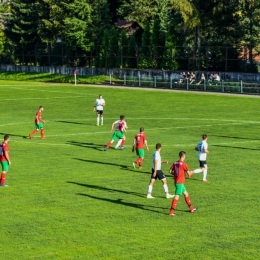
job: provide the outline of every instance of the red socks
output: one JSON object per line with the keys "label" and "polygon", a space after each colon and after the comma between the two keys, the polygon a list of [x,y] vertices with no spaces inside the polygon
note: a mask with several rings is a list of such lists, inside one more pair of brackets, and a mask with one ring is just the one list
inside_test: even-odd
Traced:
{"label": "red socks", "polygon": [[[44,139],[45,139],[44,133],[44,129],[43,128],[40,130],[41,134],[41,138]],[[29,136],[31,139],[32,137],[32,136],[38,132],[38,130],[34,130]]]}
{"label": "red socks", "polygon": [[1,176],[1,185],[4,185],[5,183],[5,179],[6,173],[3,172]]}
{"label": "red socks", "polygon": [[178,200],[174,199],[172,201],[171,209],[173,209],[173,211],[176,207],[178,203]]}
{"label": "red socks", "polygon": [[106,147],[108,149],[111,145],[113,143],[109,142]]}
{"label": "red socks", "polygon": [[138,164],[141,168],[142,164],[142,160],[144,160],[142,158],[138,158],[135,162],[135,164]]}
{"label": "red socks", "polygon": [[42,127],[41,132],[41,138],[44,139],[45,138],[44,135],[44,129]]}
{"label": "red socks", "polygon": [[195,208],[191,205],[191,202],[189,198],[190,197],[185,197],[186,204],[187,204],[191,211]]}
{"label": "red socks", "polygon": [[124,146],[125,142],[125,140],[123,138],[121,145],[121,147]]}
{"label": "red socks", "polygon": [[[173,199],[169,215],[174,214],[174,210],[176,207],[178,203],[178,200],[174,199]],[[188,206],[189,207],[191,212],[195,209],[194,208],[191,204],[189,197],[185,197],[185,201]]]}
{"label": "red socks", "polygon": [[38,132],[38,130],[34,130],[30,135],[30,138],[32,138],[32,136]]}

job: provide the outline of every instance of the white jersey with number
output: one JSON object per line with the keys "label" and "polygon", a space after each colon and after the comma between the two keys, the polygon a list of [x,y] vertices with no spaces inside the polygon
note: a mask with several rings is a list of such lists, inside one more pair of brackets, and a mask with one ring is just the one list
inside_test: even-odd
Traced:
{"label": "white jersey with number", "polygon": [[203,141],[201,141],[197,144],[196,149],[197,147],[199,151],[198,158],[199,161],[206,161],[207,153],[204,151],[208,149],[208,145],[207,142],[202,140]]}
{"label": "white jersey with number", "polygon": [[103,110],[103,105],[101,105],[105,103],[105,100],[103,99],[96,99],[96,103],[95,101],[96,105],[96,110]]}
{"label": "white jersey with number", "polygon": [[152,167],[154,170],[154,163],[156,159],[157,161],[157,169],[155,170],[161,170],[161,156],[159,152],[157,151],[155,151],[152,156]]}

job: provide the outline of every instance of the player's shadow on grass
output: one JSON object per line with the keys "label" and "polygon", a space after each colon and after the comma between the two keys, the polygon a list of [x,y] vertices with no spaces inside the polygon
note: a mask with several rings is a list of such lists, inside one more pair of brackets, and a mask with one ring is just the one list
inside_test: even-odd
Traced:
{"label": "player's shadow on grass", "polygon": [[144,194],[143,194],[136,192],[130,191],[126,191],[119,189],[113,189],[101,186],[88,184],[75,182],[69,181],[66,182],[72,184],[73,184],[88,188],[89,189],[102,190],[108,192],[116,192],[125,194],[130,195],[132,195],[140,197],[144,197]]}
{"label": "player's shadow on grass", "polygon": [[54,122],[62,123],[71,124],[85,125],[87,125],[85,123],[81,122],[75,122],[60,120],[55,120]]}
{"label": "player's shadow on grass", "polygon": [[134,169],[133,166],[130,166],[118,164],[115,163],[105,162],[90,160],[77,158],[73,158],[73,159],[85,162],[89,162],[92,163],[108,165],[121,167],[121,171],[122,170],[133,172],[139,174],[144,174],[142,173],[148,174],[152,174],[149,172],[138,171],[138,169]]}
{"label": "player's shadow on grass", "polygon": [[156,210],[147,208],[150,207],[151,207],[155,208],[153,206],[138,204],[137,203],[125,202],[121,199],[115,199],[115,200],[107,198],[103,198],[86,194],[80,193],[77,194],[77,195],[89,197],[90,198],[99,200],[115,204],[117,204],[125,206],[132,207],[136,209],[144,210],[153,212],[157,213],[161,213],[163,212]]}
{"label": "player's shadow on grass", "polygon": [[89,148],[101,151],[102,150],[104,150],[105,145],[103,144],[86,143],[82,142],[70,141],[67,141],[68,144],[77,146],[82,147]]}
{"label": "player's shadow on grass", "polygon": [[[252,138],[248,137],[250,138],[245,137],[237,136],[239,137],[234,136],[222,135],[213,135],[215,134],[211,135],[212,136],[221,137],[222,138],[226,138],[239,139],[252,140]],[[260,140],[260,139],[256,138],[253,139],[256,140]]]}
{"label": "player's shadow on grass", "polygon": [[29,138],[29,135],[25,136],[23,135],[19,135],[7,133],[0,133],[0,135],[4,135],[8,134],[11,138],[12,136],[15,137],[28,138]]}
{"label": "player's shadow on grass", "polygon": [[97,161],[84,159],[77,158],[73,158],[73,159],[85,162],[91,163],[102,164],[107,165],[118,166],[124,169],[125,169],[129,168],[125,165],[118,164],[106,162]]}
{"label": "player's shadow on grass", "polygon": [[[187,181],[197,181],[202,182],[202,181],[201,177],[200,179],[198,179],[191,177],[190,179],[186,178]],[[195,174],[198,175],[200,174]],[[201,176],[202,176],[202,175],[201,174]]]}
{"label": "player's shadow on grass", "polygon": [[231,148],[235,149],[250,150],[255,150],[259,151],[260,149],[260,148],[249,148],[236,146],[232,146],[218,145],[210,145],[212,146],[224,148]]}

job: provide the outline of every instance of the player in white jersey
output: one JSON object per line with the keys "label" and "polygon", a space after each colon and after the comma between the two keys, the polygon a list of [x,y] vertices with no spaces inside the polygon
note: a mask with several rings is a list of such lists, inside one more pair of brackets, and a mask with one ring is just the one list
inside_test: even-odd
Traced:
{"label": "player in white jersey", "polygon": [[208,182],[207,178],[207,171],[208,169],[206,161],[207,154],[209,153],[208,149],[208,145],[207,141],[208,137],[206,134],[203,134],[202,137],[202,141],[201,141],[196,145],[195,150],[198,151],[199,151],[198,157],[200,168],[201,169],[198,169],[194,170],[194,173],[198,173],[203,172],[203,182]]}
{"label": "player in white jersey", "polygon": [[174,196],[174,195],[169,194],[167,182],[166,178],[164,174],[161,169],[161,164],[164,163],[168,164],[168,161],[164,160],[161,160],[161,157],[160,152],[162,147],[160,143],[157,143],[156,146],[156,150],[153,154],[152,159],[152,172],[150,182],[148,187],[148,191],[147,198],[151,199],[154,198],[151,194],[152,192],[153,186],[157,178],[162,181],[164,190],[166,195],[166,199],[175,197]]}
{"label": "player in white jersey", "polygon": [[96,125],[99,126],[99,122],[102,126],[103,124],[103,108],[105,105],[105,101],[100,93],[98,100],[97,98],[94,105],[93,112],[97,111],[96,112],[97,116],[96,121]]}

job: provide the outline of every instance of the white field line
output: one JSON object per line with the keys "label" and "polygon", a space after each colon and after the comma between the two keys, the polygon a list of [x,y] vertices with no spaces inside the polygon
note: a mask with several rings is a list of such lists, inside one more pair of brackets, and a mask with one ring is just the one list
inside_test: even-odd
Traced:
{"label": "white field line", "polygon": [[[49,137],[53,137],[70,136],[84,135],[101,134],[105,134],[109,133],[113,134],[109,131],[103,131],[101,132],[88,132],[80,133],[62,134],[52,135],[48,135]],[[160,128],[150,128],[152,129],[146,128],[145,131],[148,132],[146,131],[162,130],[179,129],[187,129],[187,126],[178,126],[180,127],[172,126],[174,127]],[[226,124],[221,124],[207,125],[203,125],[203,127],[209,127],[222,126],[229,125],[227,126],[234,125],[239,125],[242,123],[231,123],[233,124],[228,123]],[[188,126],[188,128],[199,128],[202,126],[200,125],[196,125],[192,126]],[[127,132],[136,132],[137,130],[138,129],[129,130],[128,128]]]}
{"label": "white field line", "polygon": [[[54,137],[59,137],[74,136],[78,136],[98,134],[112,134],[110,130],[108,130],[106,131],[88,132],[67,133],[65,134],[48,135],[47,130],[46,132],[46,136],[47,138]],[[147,131],[162,130],[179,129],[186,129],[187,127],[187,126],[183,126],[177,127],[174,126],[174,127],[161,128],[157,128],[145,129],[146,133]],[[220,124],[208,125],[204,125],[204,127],[209,127],[222,126],[229,125],[229,127],[232,124],[228,123],[230,124]],[[135,129],[129,130],[128,128],[127,132],[137,132],[138,130],[139,129]],[[190,128],[198,128],[202,126],[200,125],[197,125],[193,126],[188,126]],[[234,123],[233,125],[239,125],[239,123]],[[13,137],[12,138],[13,140]]]}
{"label": "white field line", "polygon": [[70,99],[74,98],[72,99],[77,98],[84,98],[87,96],[69,96],[65,97],[58,97],[44,98],[46,97],[38,98],[25,98],[9,99],[2,99],[0,100],[7,101],[13,101],[22,100],[20,101],[25,100],[42,100],[47,99],[45,100],[56,99]]}
{"label": "white field line", "polygon": [[[230,122],[232,123],[220,124],[209,124],[204,126],[208,126],[223,125],[227,125],[248,124],[260,124],[260,121],[256,121],[238,120],[218,119],[205,119],[198,118],[200,119],[192,118],[138,118],[138,120],[173,120],[202,121],[217,121]],[[48,125],[48,122],[61,123],[58,121],[71,121],[76,123],[79,121],[85,123],[83,122],[89,121],[93,121],[93,125],[96,117],[90,118],[84,118],[82,121],[82,118],[77,119],[75,118],[63,118],[59,119],[45,120]],[[33,121],[26,122],[22,121],[24,122],[19,122],[4,124],[0,124],[0,127],[3,127],[13,125],[17,125],[32,124]],[[148,130],[163,129],[186,128],[187,128],[187,126],[176,127],[174,126],[175,127],[165,128],[161,128],[145,129],[146,131]],[[111,123],[112,123],[113,120],[118,120],[115,118],[109,118],[105,117],[105,121],[111,120]],[[108,128],[112,125],[107,123],[107,126],[103,126],[104,128]],[[135,120],[136,122],[136,118],[127,118],[130,120]],[[191,126],[193,125],[189,126],[188,127],[199,127],[202,125],[196,126]],[[132,130],[130,129],[126,131],[135,131],[137,130]],[[98,133],[108,133],[106,132],[95,132]],[[87,134],[89,133],[85,133],[83,134]],[[78,133],[81,134],[83,133]]]}
{"label": "white field line", "polygon": [[[66,144],[50,143],[46,142],[47,139],[44,140],[40,142],[24,141],[22,141],[14,140],[12,138],[12,142],[21,143],[31,145],[38,145],[57,146],[63,146],[67,147],[76,146],[73,144]],[[239,144],[243,144],[250,143],[259,142],[259,140],[247,140],[245,141],[225,142],[219,143],[213,144],[215,143],[210,143],[210,147],[211,146],[217,145],[216,146],[222,145],[226,145],[227,147],[230,145]],[[165,144],[162,146],[167,147],[180,147],[187,146],[194,147],[194,143],[192,144],[187,144],[184,143],[180,144]],[[96,145],[95,144],[91,145],[84,145],[81,147],[100,147],[100,145]],[[124,145],[127,147],[132,147],[132,145]],[[152,145],[154,144],[150,144],[150,146]],[[105,147],[105,144],[104,145]]]}
{"label": "white field line", "polygon": [[[13,89],[21,90],[26,91],[32,91],[43,92],[56,93],[60,93],[65,94],[63,93],[70,94],[76,94],[78,95],[80,90],[80,88],[78,92],[68,92],[64,90],[65,91],[58,91],[50,90],[46,90],[46,87],[43,88],[45,89],[36,89],[24,88],[14,87]],[[93,94],[84,93],[83,95],[88,96],[97,96],[99,95]],[[53,86],[50,86],[50,88],[53,88]],[[8,86],[11,88],[12,88],[12,86]]]}

